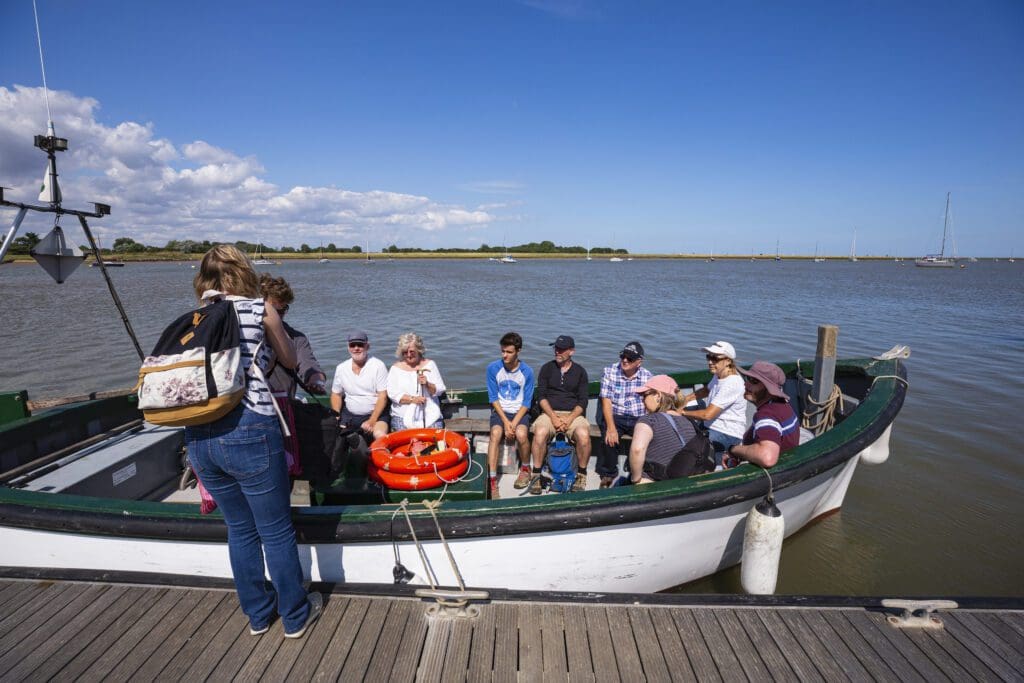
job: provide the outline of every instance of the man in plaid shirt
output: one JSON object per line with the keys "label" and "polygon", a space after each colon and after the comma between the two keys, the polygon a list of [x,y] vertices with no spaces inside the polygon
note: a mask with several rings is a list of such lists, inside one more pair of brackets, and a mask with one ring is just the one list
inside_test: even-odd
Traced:
{"label": "man in plaid shirt", "polygon": [[600,405],[597,414],[597,422],[605,446],[601,449],[597,459],[596,472],[601,478],[601,488],[608,488],[618,475],[618,447],[621,435],[632,436],[637,419],[646,413],[642,399],[637,391],[652,377],[652,373],[642,366],[644,355],[643,346],[637,341],[630,341],[619,354],[619,362],[604,368],[599,395]]}

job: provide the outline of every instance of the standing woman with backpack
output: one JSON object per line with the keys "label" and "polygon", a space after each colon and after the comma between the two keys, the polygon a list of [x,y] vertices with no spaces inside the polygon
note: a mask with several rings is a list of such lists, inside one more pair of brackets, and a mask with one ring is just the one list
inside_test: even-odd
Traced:
{"label": "standing woman with backpack", "polygon": [[[205,254],[193,283],[196,295],[205,304],[222,298],[231,301],[239,318],[241,365],[245,373],[245,392],[240,404],[215,422],[185,428],[185,438],[191,466],[222,512],[227,526],[230,562],[241,607],[249,619],[251,635],[265,634],[276,613],[282,618],[285,637],[300,638],[322,610],[322,595],[305,591],[290,512],[290,488],[281,429],[264,373],[274,359],[284,367],[294,368],[297,356],[276,310],[261,299],[259,280],[247,257],[232,245],[217,245]],[[269,571],[273,589],[268,588],[264,575]]]}

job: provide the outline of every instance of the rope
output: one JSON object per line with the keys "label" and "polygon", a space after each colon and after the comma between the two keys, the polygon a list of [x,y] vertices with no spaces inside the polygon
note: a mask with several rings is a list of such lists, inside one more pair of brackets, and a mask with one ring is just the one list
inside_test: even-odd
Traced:
{"label": "rope", "polygon": [[48,88],[46,79],[45,66],[41,41],[41,37],[36,0],[33,0],[33,8],[37,38],[37,43],[39,52],[44,92],[44,96],[47,112],[47,116],[49,127],[53,129],[53,124],[48,95]]}
{"label": "rope", "polygon": [[[416,535],[408,509],[408,499],[403,499],[396,510],[393,516],[397,515],[399,511],[403,512],[405,518],[411,535],[424,568],[425,574],[430,583],[432,589],[437,589],[437,580],[430,565],[423,548]],[[396,558],[398,557],[397,548],[396,544],[395,549]]]}
{"label": "rope", "polygon": [[815,401],[808,393],[805,399],[810,407],[805,408],[801,424],[804,428],[813,429],[816,435],[829,430],[835,425],[837,408],[841,413],[844,409],[843,395],[837,384],[833,385],[830,395],[822,402]]}
{"label": "rope", "polygon": [[435,508],[439,505],[439,501],[425,501],[421,502],[430,512],[442,544],[448,557],[450,565],[458,583],[460,589],[465,591],[465,584],[463,578],[445,537],[441,529],[438,519],[436,515]]}

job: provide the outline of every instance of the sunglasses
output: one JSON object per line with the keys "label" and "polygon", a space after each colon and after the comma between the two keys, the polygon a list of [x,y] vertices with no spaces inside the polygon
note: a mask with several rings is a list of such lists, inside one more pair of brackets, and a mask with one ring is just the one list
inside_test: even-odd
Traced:
{"label": "sunglasses", "polygon": [[571,349],[567,348],[561,348],[555,347],[553,351],[557,354],[561,354],[566,352]]}
{"label": "sunglasses", "polygon": [[418,355],[419,351],[416,349],[408,349],[404,351],[403,350],[403,355]]}
{"label": "sunglasses", "polygon": [[367,345],[363,342],[349,342],[348,344],[349,348],[365,348],[366,346]]}
{"label": "sunglasses", "polygon": [[714,362],[716,363],[728,359],[724,356],[718,356],[711,354],[706,354],[706,360],[710,362]]}
{"label": "sunglasses", "polygon": [[275,307],[276,312],[280,315],[284,315],[288,312],[290,308],[290,304],[285,304],[284,306],[280,307]]}
{"label": "sunglasses", "polygon": [[762,384],[760,380],[754,377],[748,376],[744,376],[744,381],[754,386]]}

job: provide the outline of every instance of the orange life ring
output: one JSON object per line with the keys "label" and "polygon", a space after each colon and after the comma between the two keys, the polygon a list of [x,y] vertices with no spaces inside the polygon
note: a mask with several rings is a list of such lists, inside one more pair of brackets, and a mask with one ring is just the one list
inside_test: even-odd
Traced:
{"label": "orange life ring", "polygon": [[[385,435],[374,441],[370,447],[372,464],[381,471],[402,474],[432,474],[437,471],[450,469],[468,458],[469,444],[466,438],[456,432],[440,429],[407,429]],[[436,444],[443,440],[448,448],[427,455],[413,456],[408,453],[413,439],[430,444]]]}
{"label": "orange life ring", "polygon": [[454,466],[447,469],[421,473],[397,473],[393,471],[386,471],[376,467],[372,462],[368,463],[368,474],[369,478],[392,489],[399,490],[423,490],[441,487],[446,483],[452,483],[462,476],[469,468],[470,462],[468,458],[460,461]]}

